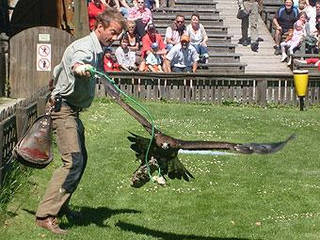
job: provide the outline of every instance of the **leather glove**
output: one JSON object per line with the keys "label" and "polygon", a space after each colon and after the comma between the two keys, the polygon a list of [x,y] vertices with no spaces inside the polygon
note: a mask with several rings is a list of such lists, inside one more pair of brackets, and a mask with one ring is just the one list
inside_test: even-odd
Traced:
{"label": "leather glove", "polygon": [[93,67],[89,64],[80,64],[76,66],[75,65],[74,72],[74,73],[80,76],[86,77],[90,77],[91,76],[90,69]]}

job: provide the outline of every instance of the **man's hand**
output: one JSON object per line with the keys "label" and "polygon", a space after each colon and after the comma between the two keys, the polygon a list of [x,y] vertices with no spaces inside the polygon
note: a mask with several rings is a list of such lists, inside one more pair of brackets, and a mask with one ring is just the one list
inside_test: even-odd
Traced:
{"label": "man's hand", "polygon": [[74,73],[79,76],[86,77],[91,77],[91,74],[90,69],[93,67],[89,64],[76,64],[73,69]]}

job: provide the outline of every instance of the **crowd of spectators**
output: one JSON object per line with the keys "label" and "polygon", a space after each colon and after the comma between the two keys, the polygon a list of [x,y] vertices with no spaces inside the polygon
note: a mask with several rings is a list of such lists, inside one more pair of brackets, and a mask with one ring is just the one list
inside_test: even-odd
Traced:
{"label": "crowd of spectators", "polygon": [[[275,55],[282,55],[281,62],[287,61],[288,65],[291,65],[292,61],[292,56],[296,49],[301,49],[303,53],[319,53],[320,22],[320,0],[300,0],[296,1],[290,0],[285,0],[283,5],[277,11],[273,19],[273,27],[275,31],[274,37],[275,45]],[[312,59],[308,61],[302,59],[295,61],[302,63],[307,63],[319,65],[319,59]]]}
{"label": "crowd of spectators", "polygon": [[207,64],[209,57],[207,45],[208,39],[204,26],[200,22],[200,15],[196,12],[192,13],[190,23],[186,25],[185,16],[178,14],[170,25],[168,23],[164,37],[157,31],[157,28],[153,21],[153,12],[159,10],[164,10],[163,6],[167,3],[167,0],[133,0],[132,2],[127,0],[92,0],[88,2],[89,25],[90,30],[94,29],[95,21],[96,16],[101,13],[104,9],[112,7],[118,9],[127,20],[127,30],[122,35],[120,41],[120,46],[115,50],[111,47],[105,48],[104,63],[104,67],[105,71],[128,71],[155,72],[196,72],[200,63]]}

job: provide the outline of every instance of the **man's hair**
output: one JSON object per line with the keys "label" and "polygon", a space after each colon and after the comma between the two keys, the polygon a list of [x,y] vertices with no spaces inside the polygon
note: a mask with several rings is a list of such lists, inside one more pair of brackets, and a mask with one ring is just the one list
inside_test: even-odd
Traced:
{"label": "man's hair", "polygon": [[104,27],[105,28],[109,27],[111,21],[112,22],[118,22],[125,31],[127,29],[127,25],[125,20],[123,16],[117,9],[113,8],[106,8],[101,14],[97,15],[96,19],[95,28],[96,29],[98,25],[99,24],[101,23]]}
{"label": "man's hair", "polygon": [[185,19],[184,15],[180,14],[177,14],[175,18],[176,19],[179,17],[181,17]]}

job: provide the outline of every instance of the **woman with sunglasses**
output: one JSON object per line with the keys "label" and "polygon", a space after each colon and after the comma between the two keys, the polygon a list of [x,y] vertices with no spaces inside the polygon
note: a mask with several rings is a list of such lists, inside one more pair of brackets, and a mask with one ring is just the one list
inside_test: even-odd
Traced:
{"label": "woman with sunglasses", "polygon": [[140,38],[140,39],[145,35],[146,31],[145,29],[147,25],[151,20],[152,22],[152,14],[150,10],[145,5],[145,4],[144,0],[137,0],[137,7],[133,7],[129,9],[128,17],[127,19],[135,22],[136,24],[136,31]]}

